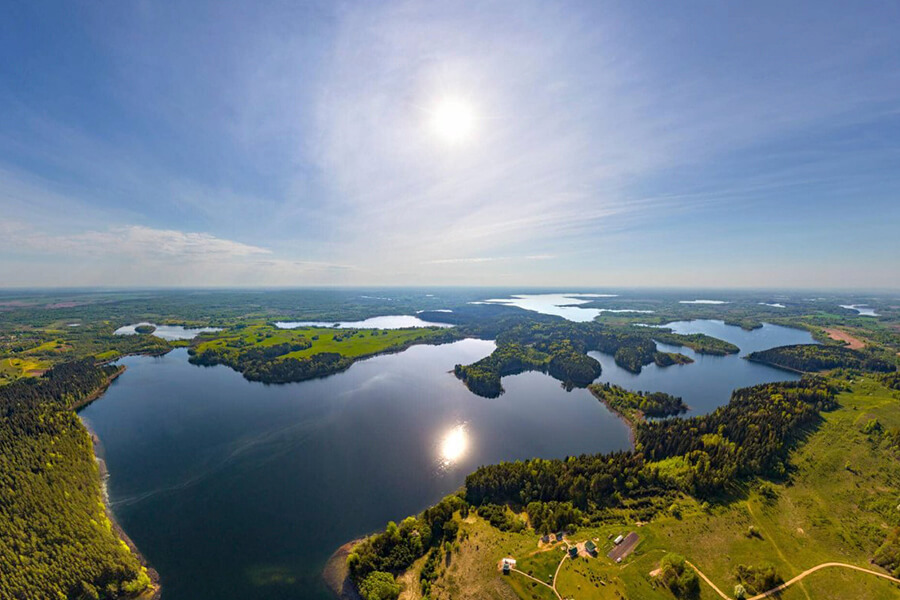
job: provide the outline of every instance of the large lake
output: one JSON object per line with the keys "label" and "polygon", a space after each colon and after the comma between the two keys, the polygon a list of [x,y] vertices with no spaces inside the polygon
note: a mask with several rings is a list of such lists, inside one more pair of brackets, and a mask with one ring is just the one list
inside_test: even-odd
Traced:
{"label": "large lake", "polygon": [[[274,386],[248,382],[229,368],[190,366],[184,348],[159,358],[131,357],[121,360],[128,368],[101,399],[79,413],[100,436],[110,475],[108,490],[117,518],[162,577],[166,600],[331,598],[319,576],[330,553],[342,543],[417,512],[460,486],[466,474],[482,464],[537,456],[550,458],[628,448],[627,427],[584,389],[565,392],[557,381],[541,373],[530,373],[504,378],[505,395],[493,400],[473,396],[450,372],[456,363],[470,363],[492,352],[493,342],[466,340],[441,346],[422,346],[356,363],[346,372],[315,381]],[[598,355],[605,369],[601,378],[639,389],[661,389],[682,395],[693,408],[703,411],[727,401],[732,387],[796,376],[734,357],[697,357],[697,364],[660,369],[650,366],[638,377],[619,370],[608,356]],[[723,328],[718,334],[749,351],[759,339],[764,346],[811,341],[805,332],[769,326],[751,333],[720,325],[697,322],[684,326]]]}

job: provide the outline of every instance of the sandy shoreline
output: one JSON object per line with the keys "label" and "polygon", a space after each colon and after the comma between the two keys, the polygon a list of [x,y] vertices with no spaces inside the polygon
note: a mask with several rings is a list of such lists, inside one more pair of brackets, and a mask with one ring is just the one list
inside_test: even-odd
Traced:
{"label": "sandy shoreline", "polygon": [[327,561],[322,573],[322,577],[329,588],[339,600],[362,600],[349,577],[349,570],[347,566],[347,558],[355,545],[367,538],[363,537],[346,543],[339,547]]}

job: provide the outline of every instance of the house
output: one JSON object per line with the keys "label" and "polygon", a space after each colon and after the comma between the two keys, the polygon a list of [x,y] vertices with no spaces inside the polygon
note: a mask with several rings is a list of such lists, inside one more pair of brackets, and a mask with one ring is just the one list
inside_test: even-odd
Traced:
{"label": "house", "polygon": [[616,545],[618,545],[624,540],[624,536],[622,535],[620,535],[616,537],[613,543]]}
{"label": "house", "polygon": [[502,562],[502,569],[504,574],[509,574],[510,570],[516,567],[516,560],[510,557],[508,558],[504,558]]}
{"label": "house", "polygon": [[597,547],[594,543],[594,542],[589,540],[585,543],[584,547],[587,552],[593,556],[597,553]]}
{"label": "house", "polygon": [[572,546],[568,548],[568,550],[569,556],[572,558],[576,558],[578,555],[578,550],[577,546]]}

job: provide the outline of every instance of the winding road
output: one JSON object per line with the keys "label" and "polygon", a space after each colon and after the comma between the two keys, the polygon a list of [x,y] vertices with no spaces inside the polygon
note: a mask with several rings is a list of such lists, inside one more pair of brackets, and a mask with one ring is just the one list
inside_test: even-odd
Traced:
{"label": "winding road", "polygon": [[[761,600],[780,592],[792,585],[800,581],[809,575],[823,569],[833,567],[850,569],[873,575],[900,584],[900,579],[884,573],[861,567],[844,563],[834,562],[826,562],[818,565],[804,571],[786,582],[767,591],[747,599],[750,600]],[[701,571],[692,563],[686,560],[686,563],[721,597],[725,600],[731,600],[733,599],[723,592]]]}
{"label": "winding road", "polygon": [[[556,591],[555,586],[555,577],[554,580],[554,587],[524,572],[517,569],[509,569],[513,572],[518,573],[529,579],[534,581],[551,589],[559,600],[563,600],[562,599],[561,595]],[[558,567],[557,570],[558,573]]]}

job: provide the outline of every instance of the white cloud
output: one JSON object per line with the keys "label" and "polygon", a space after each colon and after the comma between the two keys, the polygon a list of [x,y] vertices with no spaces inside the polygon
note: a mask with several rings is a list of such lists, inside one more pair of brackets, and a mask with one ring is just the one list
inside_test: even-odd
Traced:
{"label": "white cloud", "polygon": [[270,250],[256,246],[219,238],[209,234],[158,229],[135,225],[115,227],[102,231],[88,231],[80,233],[56,235],[36,231],[22,223],[11,222],[3,227],[4,238],[3,243],[7,251],[25,251],[37,253],[91,256],[105,255],[109,256],[139,258],[143,260],[167,259],[180,259],[198,261],[237,258],[271,254]]}

